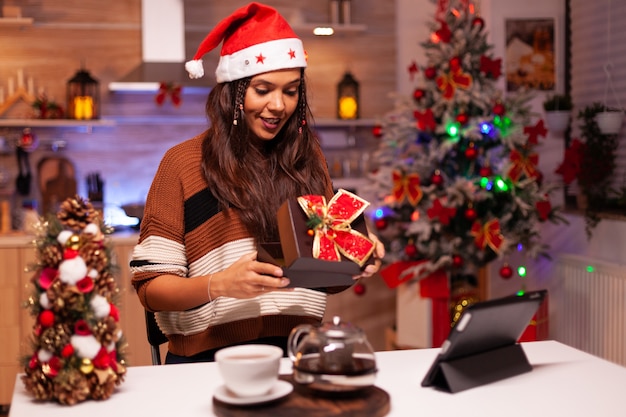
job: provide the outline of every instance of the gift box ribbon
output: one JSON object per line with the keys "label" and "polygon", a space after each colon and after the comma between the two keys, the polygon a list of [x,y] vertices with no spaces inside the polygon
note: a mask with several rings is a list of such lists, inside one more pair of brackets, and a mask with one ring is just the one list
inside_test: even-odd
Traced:
{"label": "gift box ribbon", "polygon": [[315,195],[307,195],[298,197],[298,203],[307,215],[309,219],[308,225],[313,233],[313,245],[312,254],[314,258],[331,261],[341,261],[341,254],[362,267],[374,251],[374,242],[358,231],[351,228],[351,223],[365,210],[369,203],[361,198],[341,188],[327,204],[325,196]]}

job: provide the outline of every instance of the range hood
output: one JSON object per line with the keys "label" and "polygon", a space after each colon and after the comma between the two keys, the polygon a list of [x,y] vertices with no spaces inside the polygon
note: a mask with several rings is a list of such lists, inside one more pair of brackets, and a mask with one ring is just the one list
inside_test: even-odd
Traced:
{"label": "range hood", "polygon": [[108,84],[109,90],[115,92],[136,91],[156,92],[162,82],[172,82],[182,86],[187,90],[191,88],[197,88],[205,91],[209,88],[206,84],[206,79],[190,79],[184,67],[185,59],[185,39],[184,0],[142,0],[142,63],[121,79]]}

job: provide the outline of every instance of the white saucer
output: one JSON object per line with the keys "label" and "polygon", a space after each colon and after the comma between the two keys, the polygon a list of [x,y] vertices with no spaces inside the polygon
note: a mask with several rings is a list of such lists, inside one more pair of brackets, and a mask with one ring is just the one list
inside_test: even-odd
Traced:
{"label": "white saucer", "polygon": [[237,396],[231,392],[223,385],[219,386],[214,392],[214,397],[218,400],[231,405],[249,405],[267,402],[281,398],[287,395],[293,391],[293,385],[287,381],[279,380],[276,383],[267,394],[259,396],[247,397],[241,397]]}

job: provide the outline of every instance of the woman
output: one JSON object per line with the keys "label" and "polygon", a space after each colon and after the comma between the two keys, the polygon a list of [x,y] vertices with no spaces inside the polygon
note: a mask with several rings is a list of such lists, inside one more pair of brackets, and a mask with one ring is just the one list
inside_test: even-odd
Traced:
{"label": "woman", "polygon": [[[168,150],[160,164],[148,195],[139,239],[131,262],[133,284],[144,307],[155,312],[159,325],[170,341],[165,363],[212,361],[217,350],[228,345],[247,343],[269,343],[285,348],[290,329],[302,323],[319,324],[325,310],[326,296],[324,292],[300,288],[284,289],[290,283],[280,267],[255,260],[258,243],[278,240],[276,213],[282,201],[309,193],[333,197],[332,185],[321,149],[307,122],[309,117],[304,76],[306,57],[302,44],[285,21],[274,9],[258,3],[251,3],[220,22],[201,44],[195,57],[186,66],[192,77],[203,76],[201,56],[223,43],[216,75],[218,83],[209,94],[205,110],[212,124],[207,131]],[[373,275],[380,266],[380,261],[366,267],[358,278]],[[382,245],[377,243],[376,256],[380,259],[385,254]]]}

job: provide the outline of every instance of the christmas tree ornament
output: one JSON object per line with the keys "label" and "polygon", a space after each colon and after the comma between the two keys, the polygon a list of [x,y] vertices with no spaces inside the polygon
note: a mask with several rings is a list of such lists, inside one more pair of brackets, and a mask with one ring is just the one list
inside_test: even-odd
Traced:
{"label": "christmas tree ornament", "polygon": [[453,268],[459,268],[463,266],[464,262],[463,258],[460,255],[456,254],[452,256],[452,264]]}
{"label": "christmas tree ornament", "polygon": [[443,176],[439,170],[436,170],[431,177],[431,183],[436,186],[442,186],[444,182],[444,180]]}
{"label": "christmas tree ornament", "polygon": [[475,160],[478,155],[478,151],[474,143],[475,142],[470,142],[464,153],[466,158],[469,160]]}
{"label": "christmas tree ornament", "polygon": [[506,114],[506,109],[505,105],[500,102],[499,102],[494,105],[492,110],[493,114],[494,114],[498,116],[504,116],[505,112]]}
{"label": "christmas tree ornament", "polygon": [[504,279],[510,279],[513,275],[513,269],[510,265],[506,264],[505,264],[500,268],[499,272],[500,276]]}
{"label": "christmas tree ornament", "polygon": [[411,243],[408,243],[404,248],[404,252],[406,256],[410,259],[414,258],[417,254],[418,253],[417,249],[415,245]]}
{"label": "christmas tree ornament", "polygon": [[385,218],[380,218],[375,220],[375,225],[376,229],[381,231],[385,230],[388,226],[388,220]]}
{"label": "christmas tree ornament", "polygon": [[478,215],[478,214],[475,208],[470,204],[465,210],[464,215],[464,216],[467,220],[472,221],[476,219]]}
{"label": "christmas tree ornament", "polygon": [[377,138],[381,138],[383,134],[383,131],[382,126],[378,125],[375,125],[372,130],[373,136]]}
{"label": "christmas tree ornament", "polygon": [[359,282],[353,286],[353,290],[356,295],[361,296],[365,294],[366,292],[366,286],[363,284]]}
{"label": "christmas tree ornament", "polygon": [[454,72],[458,71],[461,67],[461,60],[458,56],[454,56],[456,57],[451,58],[449,62],[449,66],[451,71]]}
{"label": "christmas tree ornament", "polygon": [[466,125],[467,124],[469,120],[469,116],[464,112],[460,112],[456,117],[456,121],[462,125]]}
{"label": "christmas tree ornament", "polygon": [[416,88],[413,93],[413,97],[415,101],[419,101],[424,97],[426,93],[424,89],[420,88]]}
{"label": "christmas tree ornament", "polygon": [[431,80],[435,78],[437,74],[437,69],[434,67],[429,67],[424,70],[424,75],[427,79],[431,79]]}
{"label": "christmas tree ornament", "polygon": [[472,26],[474,27],[478,27],[480,31],[481,30],[484,28],[485,24],[484,20],[481,17],[477,16],[472,19]]}
{"label": "christmas tree ornament", "polygon": [[479,170],[479,175],[482,177],[490,177],[493,173],[493,172],[490,166],[486,165],[488,166],[482,166]]}

